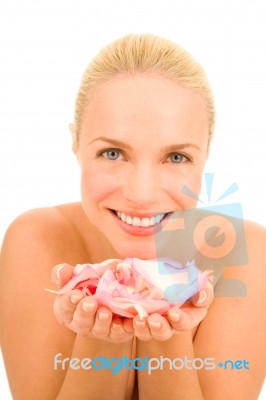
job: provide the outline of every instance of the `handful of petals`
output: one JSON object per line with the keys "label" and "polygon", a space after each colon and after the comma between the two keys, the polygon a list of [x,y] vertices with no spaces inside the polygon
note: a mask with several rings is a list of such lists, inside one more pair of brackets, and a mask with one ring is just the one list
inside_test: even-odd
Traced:
{"label": "handful of petals", "polygon": [[148,260],[143,260],[136,258],[126,258],[125,260],[115,259],[110,259],[100,263],[94,264],[77,264],[74,269],[72,279],[59,290],[55,291],[46,289],[52,293],[61,294],[73,289],[78,289],[88,296],[93,296],[99,305],[107,306],[112,312],[120,316],[131,318],[137,315],[142,319],[155,312],[162,315],[166,314],[169,308],[175,305],[180,306],[205,287],[208,281],[214,279],[211,275],[212,271],[205,271],[201,272],[195,265],[194,261],[188,263],[184,266],[178,262],[171,259],[163,258]]}

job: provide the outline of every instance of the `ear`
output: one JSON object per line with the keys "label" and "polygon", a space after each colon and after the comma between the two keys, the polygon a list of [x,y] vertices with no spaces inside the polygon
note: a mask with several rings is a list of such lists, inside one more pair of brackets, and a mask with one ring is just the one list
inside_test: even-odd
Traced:
{"label": "ear", "polygon": [[76,127],[74,123],[70,123],[69,125],[69,129],[71,133],[72,137],[72,150],[76,156],[77,154],[78,145],[77,140]]}

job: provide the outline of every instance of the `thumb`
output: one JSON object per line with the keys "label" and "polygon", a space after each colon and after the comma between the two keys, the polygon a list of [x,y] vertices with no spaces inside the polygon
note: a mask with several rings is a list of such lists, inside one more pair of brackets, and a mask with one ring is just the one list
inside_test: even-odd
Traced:
{"label": "thumb", "polygon": [[51,278],[52,282],[56,285],[58,289],[64,286],[72,277],[73,271],[74,269],[75,268],[70,265],[66,263],[62,263],[64,264],[59,264],[53,267],[51,274]]}

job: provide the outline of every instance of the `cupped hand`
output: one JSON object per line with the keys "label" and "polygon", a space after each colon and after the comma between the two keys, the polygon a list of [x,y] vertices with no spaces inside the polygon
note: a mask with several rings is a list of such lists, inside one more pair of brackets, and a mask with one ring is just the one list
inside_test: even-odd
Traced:
{"label": "cupped hand", "polygon": [[141,320],[138,316],[134,317],[133,322],[135,336],[140,340],[147,341],[153,339],[160,341],[165,341],[171,338],[174,334],[178,334],[188,330],[190,330],[199,325],[199,324],[205,317],[207,315],[208,309],[213,300],[214,296],[212,283],[208,282],[204,290],[193,296],[189,302],[186,302],[182,307],[174,306],[169,309],[167,315],[163,316],[157,313],[154,313],[148,316],[145,320]]}
{"label": "cupped hand", "polygon": [[[56,317],[59,322],[76,333],[82,336],[86,336],[111,342],[118,343],[126,342],[133,338],[134,334],[133,323],[131,319],[125,319],[113,314],[107,307],[98,305],[93,296],[85,296],[78,288],[67,292],[61,295],[57,295],[54,302],[54,312]],[[52,281],[59,289],[69,281],[72,276],[74,267],[67,264],[60,264],[53,268],[51,276]]]}

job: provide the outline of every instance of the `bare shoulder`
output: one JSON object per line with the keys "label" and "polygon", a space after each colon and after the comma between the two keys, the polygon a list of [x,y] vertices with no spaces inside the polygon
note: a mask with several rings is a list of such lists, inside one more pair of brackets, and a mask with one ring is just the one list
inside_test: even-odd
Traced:
{"label": "bare shoulder", "polygon": [[265,278],[266,268],[266,228],[256,222],[244,220],[241,228],[241,232],[237,231],[236,236],[241,234],[241,239],[238,250],[237,254],[239,259],[236,265],[232,264],[227,267],[227,272],[230,270],[235,272],[237,275],[247,279],[260,279],[264,276]]}
{"label": "bare shoulder", "polygon": [[[61,230],[66,228],[67,226],[70,227],[71,218],[67,218],[67,215],[71,215],[71,210],[76,208],[78,204],[74,203],[73,204],[57,205],[57,206],[42,208],[38,208],[27,211],[15,218],[11,223],[7,230],[7,234],[11,233],[18,229],[21,229],[21,233],[25,232],[25,234],[35,233],[40,232],[46,232],[44,231],[51,228],[55,229],[55,233],[57,233]],[[25,236],[23,234],[22,238]]]}
{"label": "bare shoulder", "polygon": [[[74,203],[50,207],[30,210],[20,215],[12,222],[7,230],[2,246],[2,253],[11,246],[16,248],[16,255],[19,252],[28,252],[31,248],[31,252],[35,252],[46,250],[52,257],[60,259],[63,257],[74,258],[75,253],[82,249],[82,234],[79,225],[84,224],[86,218],[82,213],[82,209],[79,203]],[[63,261],[71,263],[71,260],[64,259]]]}
{"label": "bare shoulder", "polygon": [[266,371],[266,366],[265,362],[266,356],[265,342],[266,322],[266,233],[265,227],[250,221],[244,221],[244,241],[241,241],[241,246],[239,252],[245,254],[238,264],[224,266],[223,273],[216,286],[214,299],[205,318],[199,326],[194,342],[195,354],[203,359],[210,356],[214,358],[217,367],[212,371],[207,371],[203,369],[199,372],[200,379],[206,393],[206,399],[213,398],[226,398],[231,397],[238,399],[254,400],[258,398],[264,379]]}
{"label": "bare shoulder", "polygon": [[[250,301],[254,300],[258,296],[260,297],[260,301],[266,302],[266,232],[266,228],[256,222],[248,221],[244,221],[244,239],[242,245],[242,253],[246,253],[246,258],[236,266],[227,267],[227,276],[233,275],[237,278],[241,279],[245,282],[247,290],[247,296],[250,297]],[[252,292],[254,296],[250,296]]]}
{"label": "bare shoulder", "polygon": [[48,208],[32,210],[21,215],[12,222],[6,233],[2,246],[0,258],[0,317],[1,323],[0,336],[1,346],[12,393],[14,399],[32,399],[34,394],[34,399],[55,398],[64,378],[64,370],[57,374],[57,379],[54,379],[53,358],[56,353],[70,354],[75,338],[75,334],[57,322],[53,313],[54,295],[45,291],[45,288],[52,288],[51,271],[55,265],[64,262],[75,264],[79,260],[87,257],[86,250],[82,241],[82,237],[73,221],[81,211],[77,205],[66,205]]}
{"label": "bare shoulder", "polygon": [[[251,256],[258,256],[264,259],[265,261],[266,249],[266,228],[263,226],[255,222],[249,221],[244,221],[246,240],[248,250]],[[257,253],[259,249],[259,254],[257,254]]]}
{"label": "bare shoulder", "polygon": [[[55,234],[59,232],[61,228],[63,229],[67,222],[63,217],[59,211],[58,207],[56,205],[55,207],[51,207],[34,209],[27,211],[20,215],[12,222],[8,228],[5,236],[4,241],[8,240],[15,235],[14,238],[16,237],[17,233],[20,233],[19,238],[23,240],[30,235],[36,235],[37,233],[44,234],[46,230],[53,229]],[[45,236],[42,237],[45,238]]]}
{"label": "bare shoulder", "polygon": [[[245,282],[247,290],[247,297],[250,303],[254,302],[254,306],[256,301],[261,302],[262,307],[266,302],[266,228],[256,222],[248,221],[244,221],[245,236],[245,240],[243,244],[243,253],[245,250],[247,256],[245,262],[244,262],[238,266],[231,267],[232,273],[237,277]],[[256,305],[260,308],[259,304]]]}

